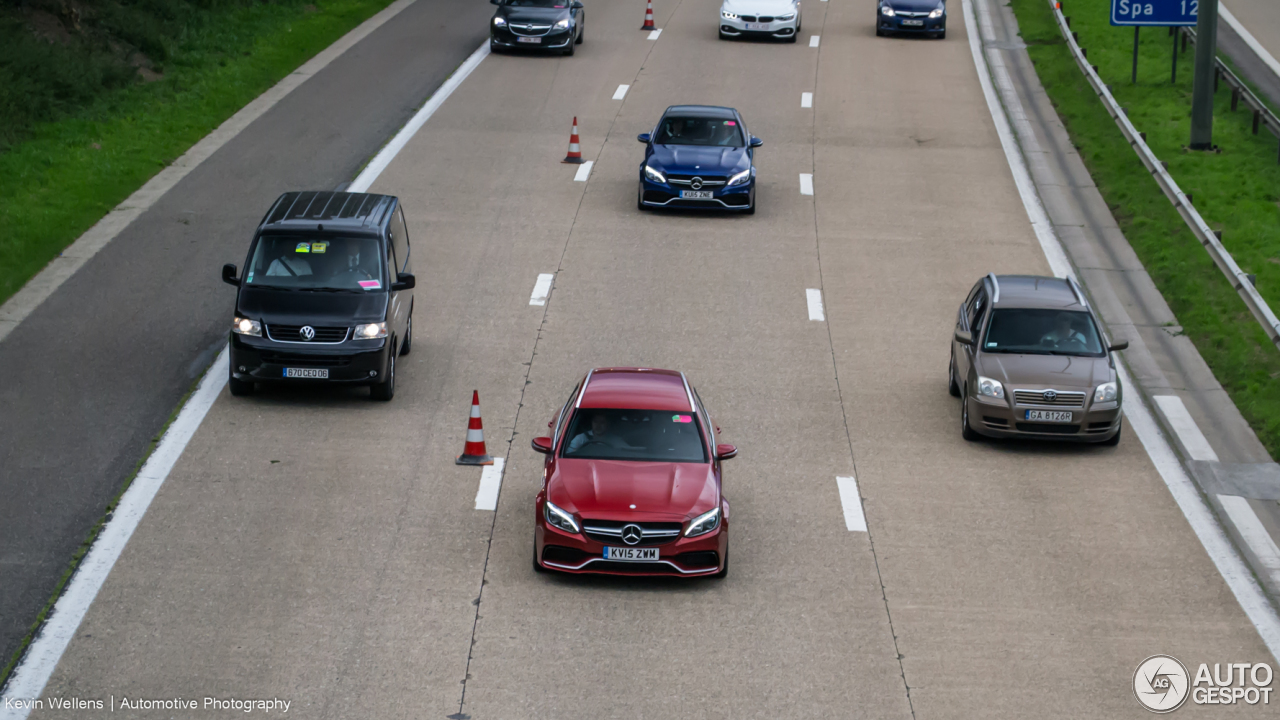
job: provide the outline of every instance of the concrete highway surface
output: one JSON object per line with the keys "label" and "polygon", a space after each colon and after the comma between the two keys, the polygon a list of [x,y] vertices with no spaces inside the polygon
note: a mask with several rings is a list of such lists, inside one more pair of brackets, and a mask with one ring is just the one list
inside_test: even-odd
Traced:
{"label": "concrete highway surface", "polygon": [[[639,31],[642,5],[586,1],[586,40],[573,58],[497,54],[484,59],[377,180],[371,191],[397,194],[407,207],[417,279],[414,352],[401,360],[394,402],[370,403],[365,390],[290,388],[218,399],[172,471],[73,638],[43,695],[88,698],[287,698],[302,718],[909,718],[1148,717],[1132,696],[1133,669],[1154,653],[1207,662],[1261,661],[1271,656],[1133,434],[1114,448],[962,441],[958,401],[947,394],[948,343],[958,303],[985,272],[1048,274],[978,81],[957,1],[946,41],[875,38],[871,3],[806,1],[800,43],[716,40],[718,0],[657,0],[658,39]],[[724,466],[733,519],[725,580],[603,579],[533,572],[533,508],[543,458],[528,448],[587,368],[614,364],[683,369],[740,455]],[[757,153],[759,213],[751,216],[637,211],[638,133],[648,132],[668,104],[734,105],[765,144]],[[497,512],[473,509],[481,471],[458,466],[472,389],[479,390],[489,452],[507,459]],[[869,532],[849,531],[836,477],[855,477]],[[574,115],[591,169],[584,183],[562,159]],[[1271,707],[1208,708],[1186,704],[1182,716],[1274,717]],[[220,262],[242,262],[244,246],[226,242],[214,258],[203,252],[198,277],[216,278]],[[276,191],[263,188],[244,211],[243,240]],[[545,307],[528,300],[540,273],[556,275]],[[437,19],[418,13],[395,27],[430,35]],[[150,711],[129,717],[232,717],[243,713]],[[31,717],[107,717],[110,711],[43,711]],[[226,287],[207,311],[231,315],[233,291]],[[820,290],[824,320],[809,319],[808,289]],[[812,175],[813,195],[801,194],[801,175]]]}

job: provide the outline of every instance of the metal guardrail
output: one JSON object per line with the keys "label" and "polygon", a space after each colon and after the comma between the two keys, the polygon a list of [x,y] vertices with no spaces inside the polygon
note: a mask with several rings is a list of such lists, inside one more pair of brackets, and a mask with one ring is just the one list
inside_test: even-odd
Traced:
{"label": "metal guardrail", "polygon": [[[1245,103],[1252,111],[1252,133],[1258,134],[1260,126],[1264,126],[1280,141],[1280,120],[1270,109],[1224,62],[1220,57],[1215,57],[1214,89],[1216,94],[1220,78],[1232,89],[1231,110],[1236,112],[1240,100],[1244,99]],[[1180,27],[1180,31],[1184,42],[1189,39],[1193,45],[1196,39],[1196,30],[1190,27]],[[1280,162],[1280,145],[1278,145],[1277,162]]]}
{"label": "metal guardrail", "polygon": [[[1061,10],[1061,2],[1048,0],[1056,22],[1076,62],[1141,161],[1220,270],[1227,278],[1275,346],[1280,349],[1280,322],[1265,300],[1259,294],[1247,274],[1242,271],[1222,244],[1218,235],[1207,224],[1147,144],[1144,135],[1136,129],[1087,58],[1085,52],[1077,42]],[[1250,91],[1249,98],[1257,99]]]}

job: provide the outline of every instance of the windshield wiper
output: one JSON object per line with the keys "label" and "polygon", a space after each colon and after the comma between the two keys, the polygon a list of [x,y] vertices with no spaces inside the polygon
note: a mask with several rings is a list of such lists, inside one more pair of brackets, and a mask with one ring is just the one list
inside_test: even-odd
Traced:
{"label": "windshield wiper", "polygon": [[363,292],[352,289],[346,288],[320,287],[304,287],[296,289],[305,291],[320,292],[332,292],[355,293]]}

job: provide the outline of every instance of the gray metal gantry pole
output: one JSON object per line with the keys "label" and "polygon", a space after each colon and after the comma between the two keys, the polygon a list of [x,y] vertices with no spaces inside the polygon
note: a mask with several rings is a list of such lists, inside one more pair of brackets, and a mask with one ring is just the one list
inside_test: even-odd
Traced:
{"label": "gray metal gantry pole", "polygon": [[1212,148],[1213,115],[1214,105],[1216,41],[1218,14],[1218,0],[1201,0],[1198,10],[1193,77],[1193,98],[1192,103],[1190,148],[1194,150],[1207,150]]}

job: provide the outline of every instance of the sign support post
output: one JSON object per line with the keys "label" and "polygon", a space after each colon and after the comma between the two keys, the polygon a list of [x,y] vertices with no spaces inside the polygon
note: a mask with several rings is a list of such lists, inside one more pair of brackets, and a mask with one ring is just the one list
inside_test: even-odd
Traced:
{"label": "sign support post", "polygon": [[1214,102],[1217,17],[1218,0],[1205,0],[1204,12],[1199,14],[1196,33],[1193,92],[1191,120],[1191,132],[1189,148],[1193,150],[1208,150],[1212,148],[1212,131]]}
{"label": "sign support post", "polygon": [[1131,83],[1136,85],[1136,80],[1138,67],[1139,47],[1139,38],[1140,26],[1134,26],[1133,58]]}

